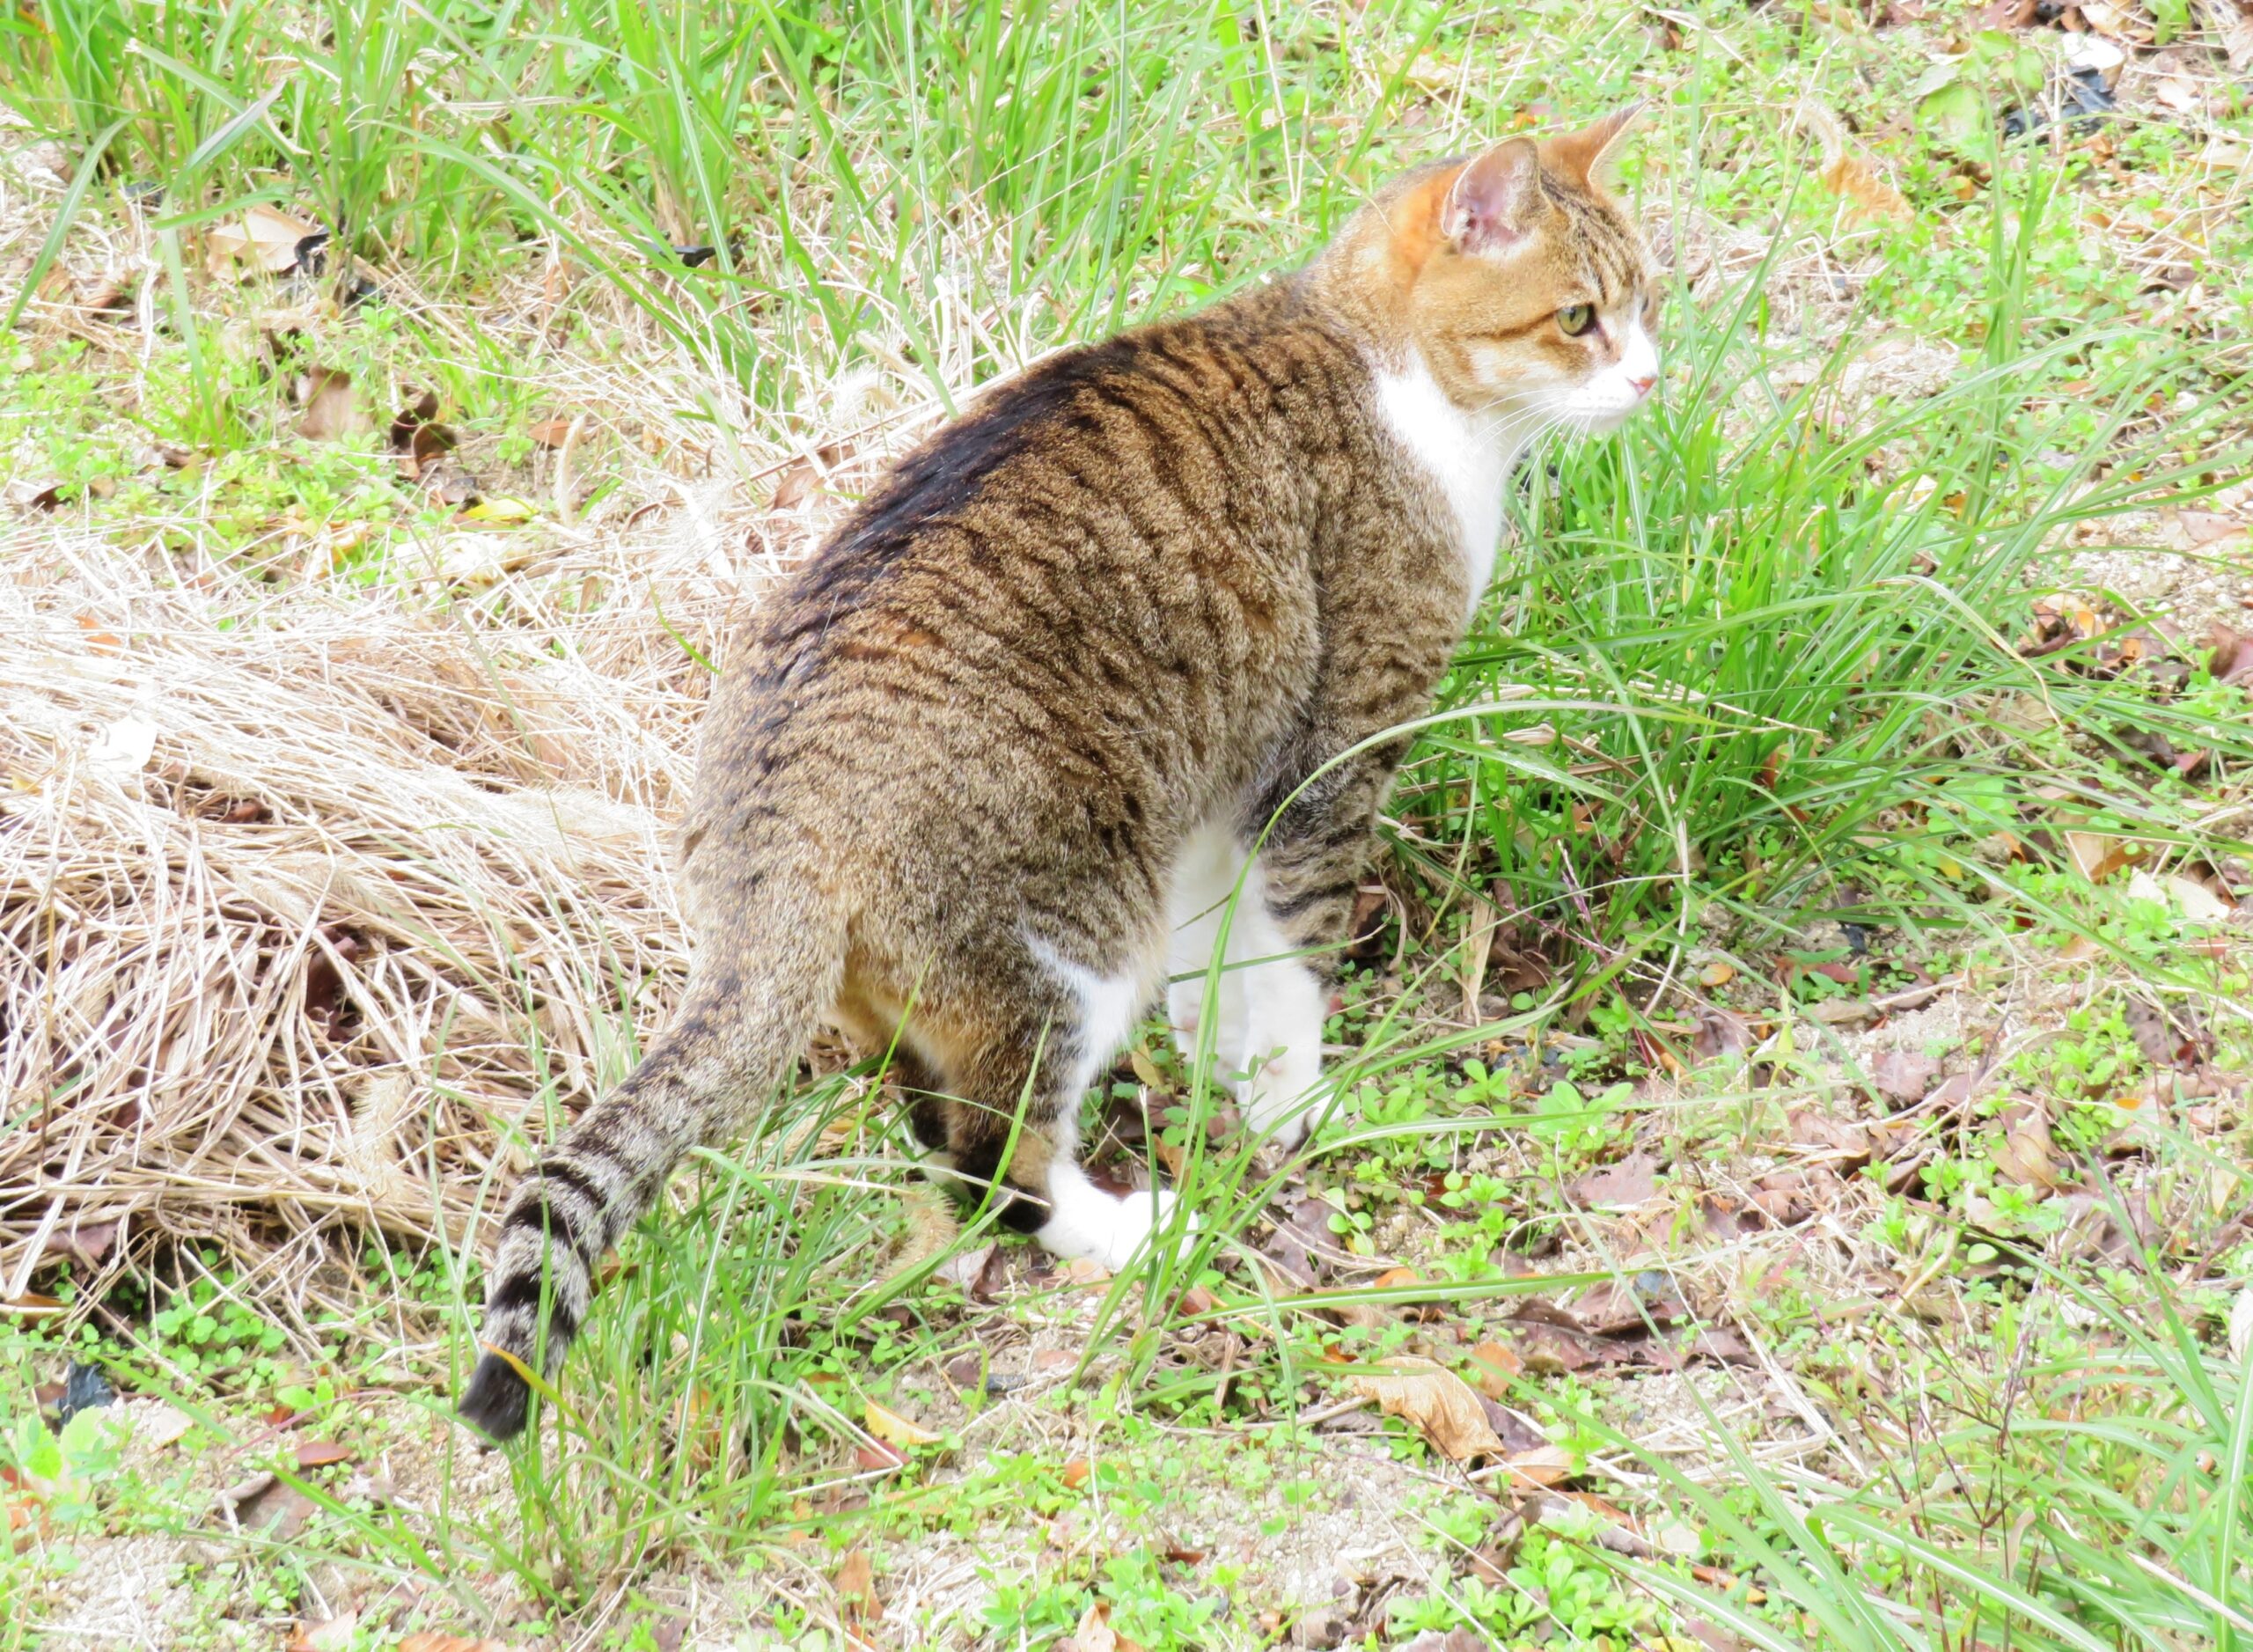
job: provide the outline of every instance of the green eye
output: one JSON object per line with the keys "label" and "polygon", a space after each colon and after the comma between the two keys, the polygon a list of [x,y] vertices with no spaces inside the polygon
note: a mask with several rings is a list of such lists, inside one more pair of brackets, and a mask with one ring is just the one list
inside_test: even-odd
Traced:
{"label": "green eye", "polygon": [[1556,313],[1556,319],[1561,331],[1568,336],[1580,336],[1588,332],[1595,322],[1595,313],[1591,305],[1585,304],[1576,304],[1561,308]]}

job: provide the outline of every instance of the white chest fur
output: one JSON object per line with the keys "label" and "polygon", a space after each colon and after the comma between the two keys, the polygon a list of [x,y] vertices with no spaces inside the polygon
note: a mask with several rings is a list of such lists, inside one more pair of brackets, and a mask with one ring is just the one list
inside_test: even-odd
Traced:
{"label": "white chest fur", "polygon": [[1376,384],[1381,412],[1402,445],[1439,488],[1453,514],[1468,584],[1470,606],[1474,610],[1491,579],[1501,525],[1504,487],[1522,443],[1513,437],[1513,428],[1522,422],[1501,413],[1476,419],[1456,406],[1439,387],[1420,356],[1405,371],[1379,371]]}

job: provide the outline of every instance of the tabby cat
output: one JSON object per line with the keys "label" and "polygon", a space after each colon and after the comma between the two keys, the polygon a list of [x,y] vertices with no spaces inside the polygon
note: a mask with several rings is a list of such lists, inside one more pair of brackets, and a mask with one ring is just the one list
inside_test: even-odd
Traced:
{"label": "tabby cat", "polygon": [[465,1418],[496,1439],[523,1426],[529,1391],[517,1364],[554,1373],[588,1311],[592,1268],[695,1144],[725,1140],[786,1083],[805,1039],[824,1021],[892,1060],[934,1164],[1055,1253],[1123,1267],[1165,1215],[1171,1193],[1110,1194],[1075,1162],[1079,1102],[1171,975],[1176,1034],[1194,1047],[1210,956],[1226,936],[1209,1041],[1253,1129],[1295,1145],[1324,1104],[1318,1053],[1330,982],[1390,778],[1490,577],[1512,466],[1541,433],[1611,430],[1647,400],[1657,377],[1655,275],[1641,237],[1596,176],[1631,111],[1581,131],[1427,166],[1393,183],[1302,271],[1195,314],[1060,354],[994,392],[910,455],[756,613],[715,697],[684,842],[684,871],[702,939],[679,1015],[635,1072],[548,1150],[506,1209]]}

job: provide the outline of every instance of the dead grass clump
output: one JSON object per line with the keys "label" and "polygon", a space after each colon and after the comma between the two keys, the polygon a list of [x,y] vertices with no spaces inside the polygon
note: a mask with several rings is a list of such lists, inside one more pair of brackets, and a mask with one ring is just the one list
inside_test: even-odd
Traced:
{"label": "dead grass clump", "polygon": [[473,1215],[558,1112],[575,1108],[619,1073],[678,988],[687,955],[666,841],[706,676],[671,631],[712,649],[738,575],[694,510],[640,525],[631,541],[583,532],[476,605],[435,602],[409,585],[378,590],[182,578],[175,559],[37,527],[0,559],[0,1299],[24,1294],[43,1263],[73,1254],[114,1272],[166,1235],[230,1240],[259,1270],[318,1260],[330,1235],[370,1225],[410,1240],[466,1239]]}

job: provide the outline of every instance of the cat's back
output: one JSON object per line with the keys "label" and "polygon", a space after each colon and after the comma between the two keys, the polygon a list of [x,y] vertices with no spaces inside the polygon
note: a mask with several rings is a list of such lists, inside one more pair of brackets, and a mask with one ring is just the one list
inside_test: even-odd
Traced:
{"label": "cat's back", "polygon": [[1310,558],[1327,497],[1352,469],[1369,397],[1368,365],[1354,345],[1288,283],[1054,356],[994,391],[907,456],[808,562],[767,595],[730,664],[706,750],[732,775],[772,775],[817,752],[828,773],[889,744],[882,760],[895,776],[926,756],[947,765],[1056,763],[1167,782],[1188,769],[1222,767],[1262,737],[1260,708],[1284,708],[1314,670],[1319,623]]}

